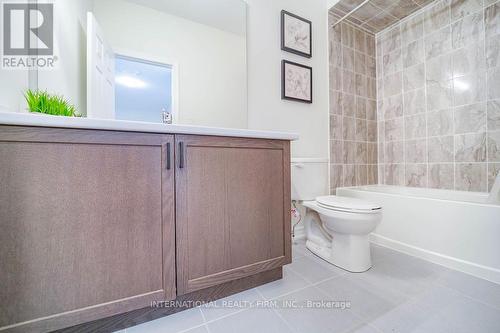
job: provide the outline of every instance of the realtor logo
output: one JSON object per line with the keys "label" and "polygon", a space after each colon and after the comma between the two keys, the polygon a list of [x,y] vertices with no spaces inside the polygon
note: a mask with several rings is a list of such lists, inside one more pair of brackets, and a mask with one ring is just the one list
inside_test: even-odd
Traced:
{"label": "realtor logo", "polygon": [[48,67],[50,68],[54,67],[54,61],[58,59],[54,55],[54,3],[39,3],[17,2],[15,3],[3,3],[2,8],[3,30],[3,49],[2,68],[20,69]]}

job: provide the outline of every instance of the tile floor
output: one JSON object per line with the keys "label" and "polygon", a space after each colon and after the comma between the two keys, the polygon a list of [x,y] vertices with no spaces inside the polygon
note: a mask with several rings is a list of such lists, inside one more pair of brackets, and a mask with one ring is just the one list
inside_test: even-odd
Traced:
{"label": "tile floor", "polygon": [[[372,245],[373,268],[364,273],[349,273],[326,263],[313,255],[305,247],[304,242],[299,241],[293,245],[293,263],[285,267],[283,279],[229,297],[216,304],[234,304],[240,307],[199,307],[126,329],[120,333],[160,333],[178,332],[195,333],[300,332],[309,333],[332,332],[383,333],[396,332],[444,332],[461,333],[500,332],[500,286],[465,274],[378,246]],[[350,308],[297,308],[269,305],[286,304],[295,301],[299,304],[306,300],[350,302]],[[266,300],[286,301],[283,303],[265,303]],[[244,306],[252,303],[254,307]]]}

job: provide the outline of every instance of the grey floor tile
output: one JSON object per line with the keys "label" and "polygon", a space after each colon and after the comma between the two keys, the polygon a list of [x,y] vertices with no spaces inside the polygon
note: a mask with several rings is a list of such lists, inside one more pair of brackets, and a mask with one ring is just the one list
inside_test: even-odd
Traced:
{"label": "grey floor tile", "polygon": [[314,283],[319,282],[326,279],[346,273],[347,272],[335,266],[325,262],[325,261],[315,256],[305,256],[294,260],[288,267],[295,273],[299,275],[303,278],[309,282]]}
{"label": "grey floor tile", "polygon": [[433,333],[446,332],[452,332],[453,327],[446,322],[441,322],[438,317],[429,310],[418,306],[415,302],[409,301],[377,317],[370,322],[373,326],[383,332],[403,333],[414,332],[424,328]]}
{"label": "grey floor tile", "polygon": [[370,320],[395,308],[405,301],[405,298],[393,293],[389,290],[384,289],[365,283],[361,280],[353,277],[344,275],[322,282],[316,286],[329,295],[333,299],[350,301],[350,309],[356,314],[366,321]]}
{"label": "grey floor tile", "polygon": [[381,331],[367,323],[362,323],[356,327],[345,332],[352,333],[382,333],[382,331]]}
{"label": "grey floor tile", "polygon": [[265,299],[273,299],[281,296],[288,293],[292,292],[310,285],[310,283],[296,273],[295,273],[289,268],[286,265],[283,270],[283,278],[281,279],[258,287],[257,290],[263,295]]}
{"label": "grey floor tile", "polygon": [[263,299],[262,298],[255,288],[245,291],[241,292],[219,300],[200,306],[201,311],[202,311],[206,321],[211,321],[219,318],[225,316],[229,315],[236,312],[256,306],[256,302]]}
{"label": "grey floor tile", "polygon": [[371,243],[371,254],[372,262],[373,264],[381,261],[388,260],[392,260],[390,259],[396,260],[399,258],[405,258],[407,255],[400,252],[395,251],[388,248],[377,245],[373,243]]}
{"label": "grey floor tile", "polygon": [[292,331],[278,315],[271,309],[248,309],[238,313],[228,316],[207,324],[211,333],[235,333],[233,332],[244,333],[266,332],[273,333],[291,333]]}
{"label": "grey floor tile", "polygon": [[295,307],[281,307],[276,310],[280,315],[296,332],[305,333],[340,332],[344,332],[362,327],[362,323],[361,319],[348,309],[334,308],[330,307],[314,308],[310,306],[306,306],[308,301],[315,302],[316,305],[319,302],[343,301],[334,299],[313,286],[304,289],[278,299],[286,304],[290,301],[295,301]]}
{"label": "grey floor tile", "polygon": [[432,286],[440,277],[444,271],[440,271],[435,267],[431,265],[427,265],[420,263],[416,264],[414,261],[412,265],[395,264],[391,261],[383,261],[373,265],[369,271],[355,275],[356,277],[379,288],[387,290],[404,295],[408,297],[413,297],[423,292]]}
{"label": "grey floor tile", "polygon": [[458,291],[463,294],[497,308],[500,309],[500,285],[460,272],[451,270],[441,278],[438,282],[440,284]]}
{"label": "grey floor tile", "polygon": [[201,325],[204,323],[200,308],[194,308],[188,310],[182,311],[175,314],[158,319],[135,326],[126,329],[126,333],[174,333],[187,330],[194,327]]}
{"label": "grey floor tile", "polygon": [[[500,332],[500,286],[393,250],[372,244],[373,267],[365,273],[350,273],[330,264],[310,253],[302,240],[293,246],[293,263],[284,267],[284,278],[215,302],[222,308],[200,307],[126,329],[127,333],[183,332],[187,333],[252,332],[286,332],[393,333],[399,332],[426,333],[466,333]],[[307,307],[307,301],[327,301],[350,302],[350,309]],[[261,304],[262,299],[278,299],[279,308],[247,308]]]}
{"label": "grey floor tile", "polygon": [[453,328],[453,332],[472,332],[476,333],[489,332],[500,332],[500,310],[489,306],[474,300],[452,289],[442,286],[435,286],[414,300],[415,304],[426,311],[432,313],[436,323],[446,324],[449,327]]}
{"label": "grey floor tile", "polygon": [[182,333],[209,333],[208,328],[204,325],[202,326],[201,326],[191,329],[187,331],[183,331]]}

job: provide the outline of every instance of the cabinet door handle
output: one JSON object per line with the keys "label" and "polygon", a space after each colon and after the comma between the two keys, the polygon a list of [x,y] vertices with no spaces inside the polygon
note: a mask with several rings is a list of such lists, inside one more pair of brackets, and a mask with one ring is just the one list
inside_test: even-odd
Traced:
{"label": "cabinet door handle", "polygon": [[171,147],[170,143],[167,143],[166,148],[166,153],[167,157],[166,162],[166,169],[169,170],[171,169]]}
{"label": "cabinet door handle", "polygon": [[179,142],[179,168],[184,168],[184,144],[183,142]]}

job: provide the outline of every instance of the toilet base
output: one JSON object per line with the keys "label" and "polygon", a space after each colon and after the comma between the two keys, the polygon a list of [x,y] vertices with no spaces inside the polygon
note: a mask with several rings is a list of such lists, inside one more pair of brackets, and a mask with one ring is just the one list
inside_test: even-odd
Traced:
{"label": "toilet base", "polygon": [[305,246],[313,253],[324,260],[338,267],[351,272],[365,272],[372,267],[371,259],[369,235],[351,235],[332,233],[332,237],[331,246],[320,245],[308,239]]}

